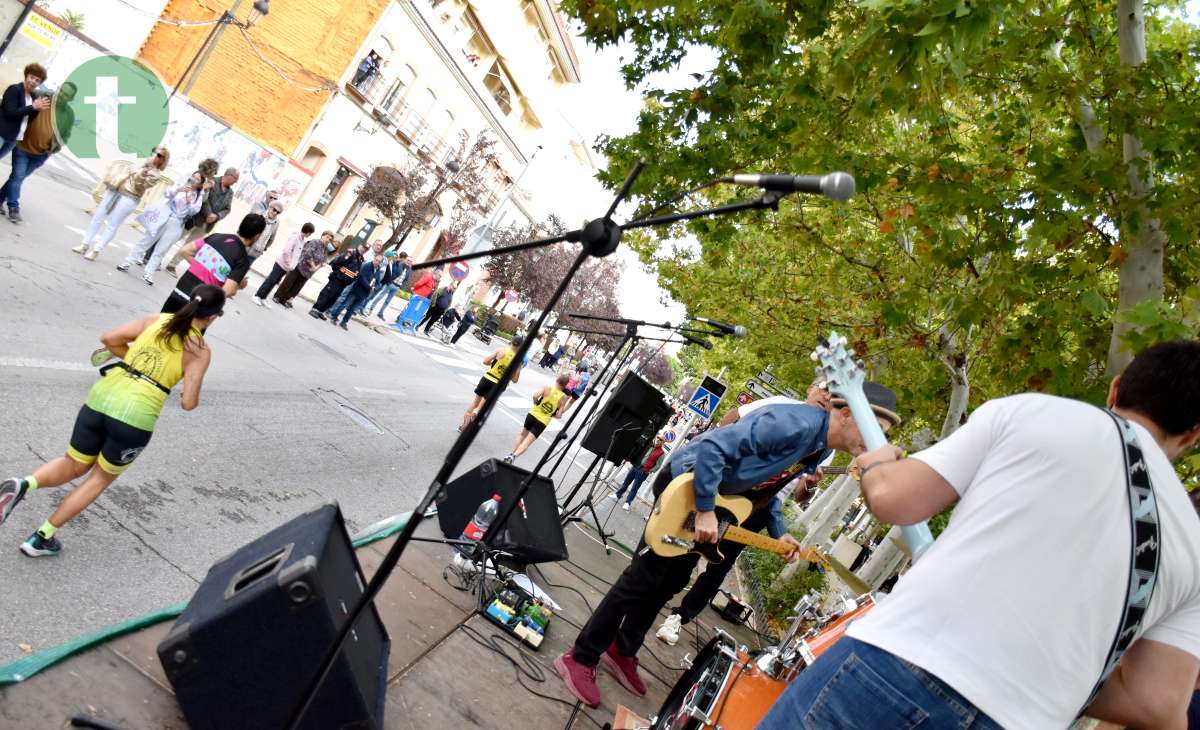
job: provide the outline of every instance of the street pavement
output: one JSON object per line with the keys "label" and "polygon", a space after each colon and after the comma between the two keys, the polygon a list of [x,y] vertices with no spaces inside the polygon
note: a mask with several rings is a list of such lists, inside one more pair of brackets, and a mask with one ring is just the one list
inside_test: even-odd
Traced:
{"label": "street pavement", "polygon": [[[16,548],[48,516],[65,491],[52,488],[31,493],[0,531],[0,664],[45,648],[188,598],[214,561],[311,507],[334,498],[340,503],[351,531],[416,506],[453,442],[489,348],[468,334],[454,347],[352,322],[348,332],[309,317],[305,301],[290,310],[257,308],[249,296],[259,280],[256,275],[207,335],[214,357],[196,410],[185,413],[171,396],[145,453],[90,508],[58,533],[65,547],[59,556],[30,560]],[[6,294],[0,327],[0,477],[26,475],[44,460],[64,453],[76,413],[97,376],[87,359],[105,328],[158,311],[175,280],[162,272],[152,288],[137,273],[114,270],[140,235],[127,224],[95,263],[70,252],[87,226],[92,180],[70,161],[54,158],[24,184],[20,226],[0,219],[0,286]],[[506,394],[457,471],[507,453],[531,404],[531,392],[551,381],[551,373],[532,366]],[[610,498],[600,504],[625,545],[635,544],[648,505],[624,514]],[[556,480],[562,493],[573,484],[591,455],[573,457],[569,472]],[[553,437],[556,423],[518,463],[531,468]]]}

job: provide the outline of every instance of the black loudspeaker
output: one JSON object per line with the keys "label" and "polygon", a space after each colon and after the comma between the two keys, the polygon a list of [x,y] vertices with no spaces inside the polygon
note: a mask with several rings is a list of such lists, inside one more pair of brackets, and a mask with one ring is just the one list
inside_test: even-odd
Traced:
{"label": "black loudspeaker", "polygon": [[[237,728],[284,728],[352,606],[364,592],[365,582],[336,502],[297,517],[214,564],[180,617],[157,649],[160,660],[191,730],[229,730]],[[301,727],[313,730],[380,730],[383,726],[388,657],[391,641],[373,604],[361,616],[305,716]]]}
{"label": "black loudspeaker", "polygon": [[[538,476],[532,482],[524,498],[524,507],[518,506],[513,512],[507,525],[501,526],[504,531],[493,544],[495,548],[512,554],[516,562],[527,563],[553,562],[566,559],[568,555],[565,539],[559,519],[553,481],[544,476]],[[525,469],[494,459],[489,459],[447,484],[437,500],[439,525],[446,539],[458,539],[482,503],[499,494],[501,498],[499,513],[503,513],[515,497],[520,486],[530,473]]]}
{"label": "black loudspeaker", "polygon": [[662,393],[632,371],[627,373],[601,411],[582,441],[582,447],[593,453],[604,457],[616,464],[635,459],[647,451],[656,433],[665,425],[671,414],[671,409]]}

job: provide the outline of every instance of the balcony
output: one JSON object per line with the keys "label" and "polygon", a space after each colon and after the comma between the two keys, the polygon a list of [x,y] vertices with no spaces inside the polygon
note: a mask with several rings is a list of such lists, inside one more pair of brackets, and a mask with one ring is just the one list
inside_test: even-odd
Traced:
{"label": "balcony", "polygon": [[450,150],[449,145],[414,107],[407,103],[404,85],[397,80],[386,79],[379,75],[370,75],[365,78],[357,79],[359,83],[350,82],[346,84],[347,95],[375,117],[385,129],[391,127],[394,134],[417,154],[430,162],[443,163]]}

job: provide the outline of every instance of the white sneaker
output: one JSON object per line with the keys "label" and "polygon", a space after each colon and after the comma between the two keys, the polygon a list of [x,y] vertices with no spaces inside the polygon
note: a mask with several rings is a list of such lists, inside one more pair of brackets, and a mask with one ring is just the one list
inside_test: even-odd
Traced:
{"label": "white sneaker", "polygon": [[255,304],[260,307],[266,306],[264,300],[256,296],[252,297]]}
{"label": "white sneaker", "polygon": [[148,274],[144,274],[142,278],[145,283],[149,286],[154,286],[154,279],[152,275]]}
{"label": "white sneaker", "polygon": [[627,502],[626,502],[622,504],[622,509],[625,511],[630,511],[631,508],[629,503]]}
{"label": "white sneaker", "polygon": [[619,498],[616,493],[617,492],[611,492],[605,497],[608,498],[619,499]]}
{"label": "white sneaker", "polygon": [[89,246],[88,244],[81,244],[71,249],[72,252],[80,254],[84,254],[88,250]]}
{"label": "white sneaker", "polygon": [[263,306],[267,309],[273,309],[273,305],[269,299],[266,300],[260,300],[263,302]]}
{"label": "white sneaker", "polygon": [[98,256],[98,251],[94,249],[90,249],[85,253],[83,254],[83,258],[88,261],[95,261]]}
{"label": "white sneaker", "polygon": [[671,614],[663,623],[656,633],[656,637],[669,645],[673,646],[677,643],[682,624],[682,620],[680,616],[676,614]]}

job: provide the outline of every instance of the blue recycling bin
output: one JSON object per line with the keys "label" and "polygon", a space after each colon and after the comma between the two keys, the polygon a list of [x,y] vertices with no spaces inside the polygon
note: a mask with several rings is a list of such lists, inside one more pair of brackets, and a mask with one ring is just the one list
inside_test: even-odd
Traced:
{"label": "blue recycling bin", "polygon": [[415,330],[417,325],[427,312],[430,306],[430,300],[425,297],[414,295],[410,297],[406,307],[397,320],[394,326],[402,332],[411,332],[415,334]]}

